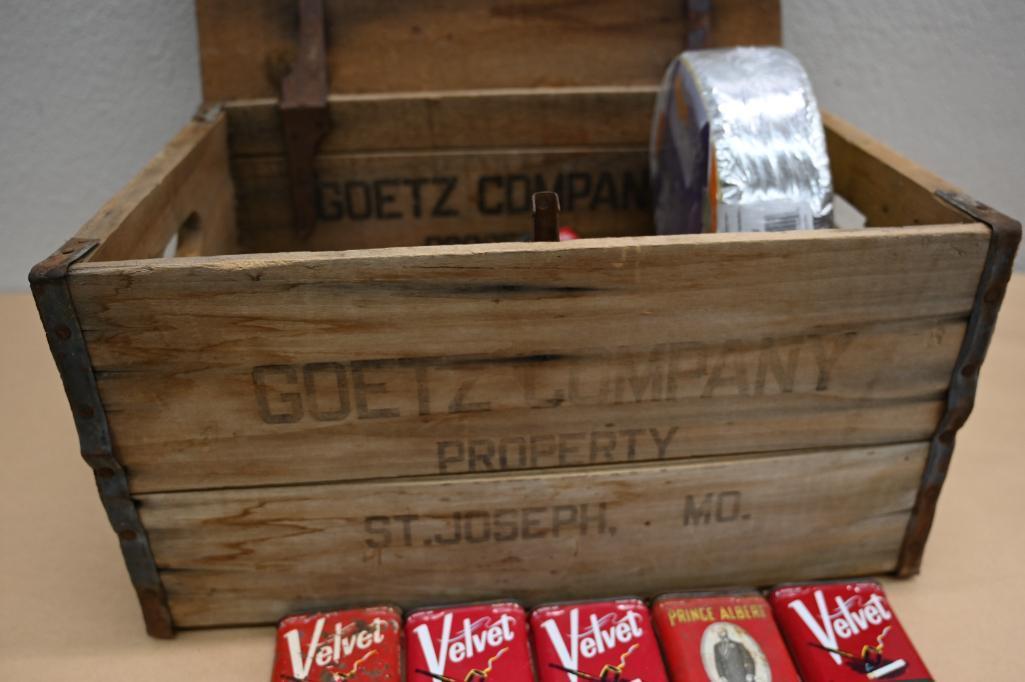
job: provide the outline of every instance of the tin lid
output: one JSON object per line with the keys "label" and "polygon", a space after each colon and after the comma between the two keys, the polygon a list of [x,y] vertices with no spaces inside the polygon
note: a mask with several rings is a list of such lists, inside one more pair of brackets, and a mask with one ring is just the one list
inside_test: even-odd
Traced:
{"label": "tin lid", "polygon": [[406,621],[415,614],[427,611],[432,611],[463,608],[465,607],[498,606],[509,605],[516,606],[526,613],[527,609],[522,601],[516,599],[506,598],[498,598],[494,599],[489,599],[438,604],[427,605],[408,609],[405,613]]}
{"label": "tin lid", "polygon": [[715,589],[707,589],[666,593],[658,595],[651,600],[652,606],[656,605],[662,601],[672,599],[712,597],[763,597],[763,593],[753,587],[727,587]]}
{"label": "tin lid", "polygon": [[537,604],[531,607],[531,613],[535,612],[548,608],[554,608],[572,606],[581,606],[593,604],[634,601],[647,608],[647,600],[637,595],[618,595],[610,597],[551,601]]}
{"label": "tin lid", "polygon": [[[577,0],[409,0],[385,3],[374,0],[324,0],[329,92],[343,94],[511,88],[658,84],[669,61],[685,48],[781,44],[780,0],[594,0],[582,3]],[[206,102],[278,96],[281,78],[289,71],[296,52],[298,17],[297,0],[195,0],[204,98]]]}

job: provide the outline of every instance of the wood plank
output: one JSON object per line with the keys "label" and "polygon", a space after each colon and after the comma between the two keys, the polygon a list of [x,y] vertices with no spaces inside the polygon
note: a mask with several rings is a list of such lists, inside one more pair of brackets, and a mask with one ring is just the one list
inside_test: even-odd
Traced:
{"label": "wood plank", "polygon": [[500,151],[389,153],[320,156],[317,161],[318,192],[316,225],[312,234],[300,241],[293,230],[286,166],[282,158],[268,157],[236,159],[233,164],[239,203],[240,244],[245,252],[357,249],[438,244],[525,240],[531,232],[531,193],[552,188],[560,194],[562,209],[561,222],[587,237],[636,235],[652,232],[646,147],[608,148],[549,148]]}
{"label": "wood plank", "polygon": [[505,474],[367,483],[142,495],[139,507],[166,585],[175,624],[182,627],[271,622],[287,613],[332,603],[382,600],[407,606],[508,595],[534,603],[548,599],[580,598],[627,592],[650,594],[676,589],[727,584],[766,584],[782,580],[892,571],[927,452],[926,442],[876,448],[818,451],[743,459],[721,458],[683,463],[575,470],[541,476]]}
{"label": "wood plank", "polygon": [[347,362],[345,358],[254,367],[245,364],[202,371],[118,371],[99,374],[109,422],[117,435],[118,456],[129,470],[133,491],[144,492],[237,486],[562,467],[827,446],[876,444],[928,439],[939,419],[950,375],[964,332],[964,320],[922,320],[830,333],[812,331],[782,339],[736,339],[720,344],[666,342],[643,348],[590,348],[546,357],[448,357]]}
{"label": "wood plank", "polygon": [[191,226],[189,250],[194,253],[211,254],[228,253],[236,248],[235,195],[228,164],[226,117],[221,113],[211,121],[193,120],[165,146],[128,185],[112,198],[75,236],[82,238],[100,240],[100,244],[89,257],[93,261],[117,260],[160,257],[173,236],[187,223]]}
{"label": "wood plank", "polygon": [[[598,86],[590,87],[538,88],[331,96],[328,101],[332,127],[318,149],[323,154],[428,150],[500,148],[647,146],[657,86]],[[233,156],[285,156],[276,99],[230,101],[225,107],[229,122],[229,145]]]}
{"label": "wood plank", "polygon": [[[687,44],[686,4],[673,0],[633,3],[622,0],[597,0],[583,4],[574,0],[435,0],[382,3],[375,0],[326,0],[329,89],[335,93],[389,92],[488,88],[658,83],[668,62]],[[297,18],[291,0],[197,0],[197,16],[204,97],[209,101],[277,96],[278,83],[293,59]],[[780,16],[778,0],[715,0],[706,45],[780,44]]]}
{"label": "wood plank", "polygon": [[864,214],[867,220],[867,227],[951,223],[969,223],[972,219],[934,195],[937,190],[958,191],[955,187],[897,153],[845,121],[824,111],[823,119],[835,190]]}
{"label": "wood plank", "polygon": [[[542,438],[536,448],[551,448],[553,434],[587,434],[574,442],[588,453],[594,432],[616,431],[619,450],[605,460],[627,458],[631,428],[665,439],[674,426],[680,435],[664,456],[884,442],[926,437],[935,425],[988,243],[989,229],[974,225],[751,235],[711,235],[601,240],[559,244],[500,244],[82,265],[72,269],[70,282],[118,449],[137,491],[438,473],[442,454],[469,469],[470,453],[487,455],[487,447],[471,441]],[[657,458],[660,449],[651,435],[634,459]],[[559,466],[559,454],[528,460],[529,466]],[[562,457],[565,464],[587,464],[577,455]]]}

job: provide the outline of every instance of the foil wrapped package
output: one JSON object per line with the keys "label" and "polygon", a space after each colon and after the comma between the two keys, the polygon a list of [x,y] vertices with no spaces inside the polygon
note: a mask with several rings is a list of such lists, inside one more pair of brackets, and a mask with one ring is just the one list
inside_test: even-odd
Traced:
{"label": "foil wrapped package", "polygon": [[806,73],[796,57],[781,48],[743,47],[683,52],[668,68],[658,96],[651,137],[650,162],[656,227],[659,234],[706,232],[771,231],[832,227],[832,182],[822,120]]}

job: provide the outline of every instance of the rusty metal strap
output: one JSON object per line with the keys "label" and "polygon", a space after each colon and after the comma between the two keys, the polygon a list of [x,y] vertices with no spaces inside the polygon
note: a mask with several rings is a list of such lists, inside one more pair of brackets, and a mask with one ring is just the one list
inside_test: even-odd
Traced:
{"label": "rusty metal strap", "polygon": [[283,79],[281,87],[280,117],[285,145],[294,231],[302,238],[307,238],[316,226],[316,186],[315,159],[321,141],[330,129],[330,117],[327,104],[328,86],[326,56],[326,35],[323,0],[298,0],[299,22],[297,51],[290,73]]}
{"label": "rusty metal strap", "polygon": [[694,50],[706,47],[711,28],[712,0],[687,0],[686,4],[687,18],[687,49]]}
{"label": "rusty metal strap", "polygon": [[937,196],[977,221],[991,227],[992,234],[965,335],[953,372],[948,392],[946,409],[931,440],[925,469],[901,550],[897,571],[900,576],[914,575],[919,571],[926,541],[931,528],[939,495],[952,458],[956,433],[963,425],[973,409],[979,373],[994,331],[998,314],[1013,268],[1016,251],[1021,238],[1020,223],[969,197],[952,192],[938,191]]}
{"label": "rusty metal strap", "polygon": [[130,577],[138,595],[149,635],[165,638],[173,636],[173,625],[165,594],[151,549],[129,489],[125,471],[114,455],[107,421],[94,376],[91,361],[67,284],[67,271],[72,264],[89,254],[100,243],[94,239],[71,239],[57,251],[32,269],[29,280],[39,314],[71,408],[82,455],[93,471],[101,499],[111,524],[118,537]]}

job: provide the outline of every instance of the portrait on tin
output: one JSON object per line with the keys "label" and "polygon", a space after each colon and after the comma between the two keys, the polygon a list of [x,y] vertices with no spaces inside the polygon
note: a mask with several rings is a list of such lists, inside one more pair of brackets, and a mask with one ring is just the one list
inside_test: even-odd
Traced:
{"label": "portrait on tin", "polygon": [[709,625],[702,634],[700,648],[702,661],[707,675],[710,682],[771,682],[771,671],[766,657],[757,642],[741,627],[733,623],[716,622]]}

